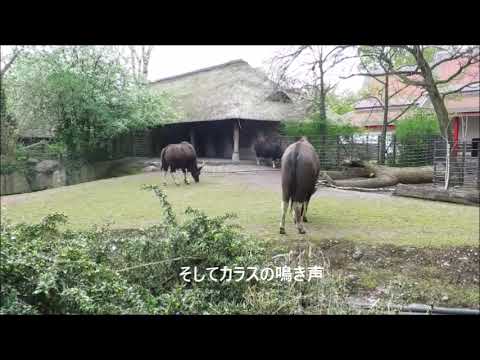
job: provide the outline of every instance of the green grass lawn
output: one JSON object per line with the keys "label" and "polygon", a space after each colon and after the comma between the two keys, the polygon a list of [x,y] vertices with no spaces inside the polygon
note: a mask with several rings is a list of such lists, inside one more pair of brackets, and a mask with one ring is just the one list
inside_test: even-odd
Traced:
{"label": "green grass lawn", "polygon": [[[188,206],[206,211],[209,215],[219,215],[230,211],[238,214],[238,222],[250,233],[261,239],[271,241],[289,241],[305,238],[313,242],[329,239],[348,240],[371,243],[388,243],[399,245],[432,246],[459,245],[479,245],[479,208],[459,205],[388,196],[356,196],[354,192],[348,198],[336,195],[335,191],[322,191],[310,204],[306,236],[297,234],[290,216],[287,221],[287,235],[279,235],[280,195],[277,189],[230,181],[227,176],[203,176],[198,184],[175,186],[171,184],[164,188],[177,214],[182,216],[184,209]],[[160,176],[156,174],[140,174],[86,183],[17,196],[15,200],[2,199],[2,214],[15,222],[35,222],[51,212],[62,212],[70,218],[70,227],[77,229],[108,223],[117,228],[137,228],[147,226],[160,221],[162,214],[158,201],[152,192],[141,190],[142,184],[161,184]]]}

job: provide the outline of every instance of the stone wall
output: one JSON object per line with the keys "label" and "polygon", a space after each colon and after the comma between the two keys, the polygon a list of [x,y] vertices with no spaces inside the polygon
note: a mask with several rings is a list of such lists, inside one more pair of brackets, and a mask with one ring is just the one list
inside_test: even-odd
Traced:
{"label": "stone wall", "polygon": [[116,160],[99,162],[91,164],[85,164],[77,168],[70,168],[67,170],[63,164],[56,160],[46,160],[40,161],[33,159],[29,160],[28,170],[25,172],[18,171],[7,175],[0,175],[0,195],[5,195],[25,193],[53,188],[61,186],[70,185],[112,177],[128,175],[142,172],[143,171],[159,171],[159,164],[147,158],[136,158],[131,157]]}

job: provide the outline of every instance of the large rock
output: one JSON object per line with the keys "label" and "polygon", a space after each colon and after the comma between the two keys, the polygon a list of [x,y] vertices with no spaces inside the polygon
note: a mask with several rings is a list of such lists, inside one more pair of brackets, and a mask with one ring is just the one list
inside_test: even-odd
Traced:
{"label": "large rock", "polygon": [[35,172],[52,174],[51,173],[60,168],[60,162],[57,160],[44,160],[35,165],[34,170]]}
{"label": "large rock", "polygon": [[30,173],[30,179],[31,187],[33,191],[37,191],[66,185],[66,176],[65,169],[58,160],[44,160],[39,162],[35,165]]}
{"label": "large rock", "polygon": [[60,169],[54,171],[52,175],[51,182],[51,187],[57,187],[64,186],[67,184],[66,177],[66,172],[64,168],[60,168]]}

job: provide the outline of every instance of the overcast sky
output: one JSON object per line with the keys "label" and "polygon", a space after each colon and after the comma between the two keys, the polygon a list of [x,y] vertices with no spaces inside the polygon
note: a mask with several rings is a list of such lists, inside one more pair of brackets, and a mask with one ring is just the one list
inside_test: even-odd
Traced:
{"label": "overcast sky", "polygon": [[[212,66],[239,59],[243,59],[255,68],[260,67],[268,71],[270,61],[273,56],[278,53],[289,49],[291,46],[200,46],[185,46],[155,46],[152,55],[149,66],[149,80],[155,80],[192,71],[206,67]],[[350,79],[340,81],[336,91],[350,90],[355,92],[359,90],[363,81],[363,77],[354,77]],[[342,64],[328,80],[337,82],[339,75],[345,75],[345,68]],[[2,51],[11,51],[11,46],[2,46]]]}
{"label": "overcast sky", "polygon": [[[162,78],[196,70],[202,68],[220,64],[233,60],[240,59],[244,60],[254,67],[261,67],[268,71],[269,60],[277,53],[286,47],[284,46],[155,46],[149,67],[149,80],[156,80]],[[362,84],[363,78],[359,77],[354,77],[347,80],[342,80],[339,84],[338,91],[349,89],[353,91],[358,91]]]}

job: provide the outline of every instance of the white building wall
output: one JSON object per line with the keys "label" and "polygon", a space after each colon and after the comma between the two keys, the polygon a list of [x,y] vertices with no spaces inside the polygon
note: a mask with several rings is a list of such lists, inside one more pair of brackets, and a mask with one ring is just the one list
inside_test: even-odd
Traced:
{"label": "white building wall", "polygon": [[461,124],[459,134],[459,140],[462,141],[471,142],[473,138],[480,138],[480,116],[463,116]]}

